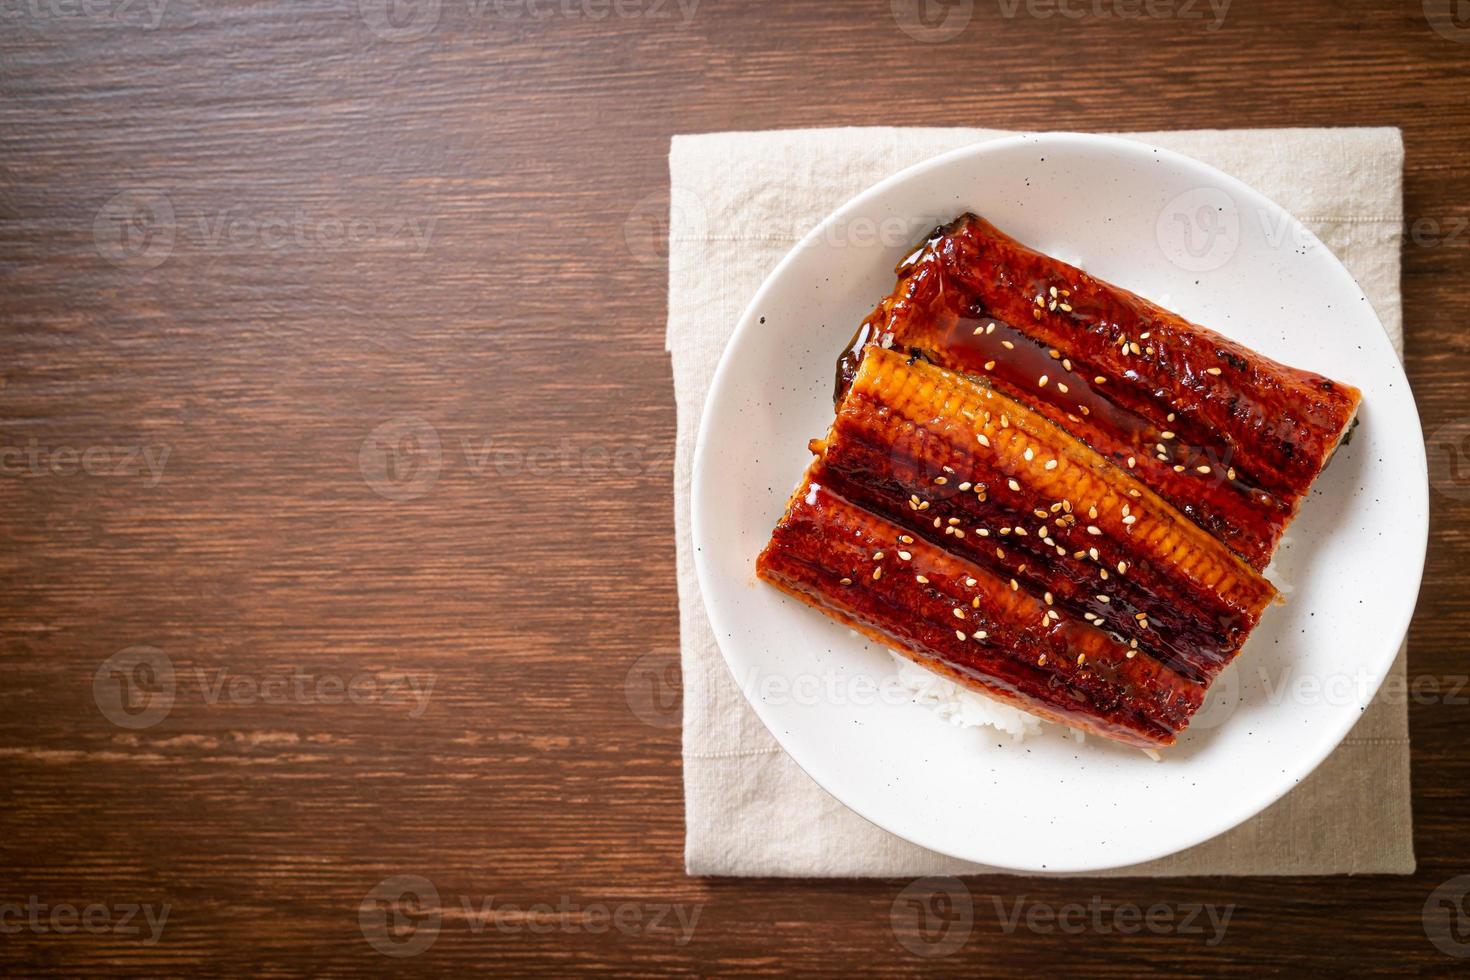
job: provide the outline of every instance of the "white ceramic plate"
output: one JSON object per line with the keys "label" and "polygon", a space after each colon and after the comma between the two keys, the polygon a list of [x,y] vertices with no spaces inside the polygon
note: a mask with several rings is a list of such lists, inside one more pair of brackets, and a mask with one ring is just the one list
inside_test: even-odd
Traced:
{"label": "white ceramic plate", "polygon": [[[1325,246],[1277,205],[1235,179],[1181,155],[1123,139],[1072,134],[1004,138],[948,153],[883,181],[834,213],[782,261],[754,297],[722,358],[706,408],[696,449],[692,507],[697,569],[712,625],[731,670],[762,720],[799,766],[844,804],[887,831],[954,857],[1012,870],[1063,873],[1119,867],[1158,858],[1213,837],[1259,812],[1305,778],[1342,740],[1378,689],[1406,632],[1419,587],[1427,534],[1427,469],[1416,410],[1403,370],[1361,289]],[[971,209],[1014,236],[1281,360],[1356,385],[1364,392],[1359,428],[1322,477],[1278,556],[1272,578],[1293,588],[1287,605],[1270,609],[1239,659],[1219,678],[1199,716],[1161,763],[1093,736],[1080,744],[1056,726],[1020,744],[993,730],[956,728],[897,689],[889,653],[756,580],[752,565],[808,461],[807,442],[831,423],[834,359],[861,320],[894,285],[893,267],[930,228]]]}

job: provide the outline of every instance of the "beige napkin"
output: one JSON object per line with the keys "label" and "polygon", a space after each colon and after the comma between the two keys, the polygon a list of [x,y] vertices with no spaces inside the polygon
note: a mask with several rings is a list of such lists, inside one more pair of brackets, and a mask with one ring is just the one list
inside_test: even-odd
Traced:
{"label": "beige napkin", "polygon": [[[704,400],[719,358],[741,312],[769,271],[803,234],[854,194],[910,165],[959,146],[1007,135],[994,130],[865,128],[676,136],[672,142],[668,348],[672,357],[678,416],[674,482],[684,701],[683,736],[687,871],[695,875],[831,876],[908,876],[991,872],[915,846],[868,823],[822,790],[783,751],[750,709],[721,656],[707,619],[692,562],[690,534],[690,482],[694,444]],[[1193,849],[1108,875],[1278,875],[1410,872],[1414,871],[1406,699],[1379,697],[1336,752],[1293,792],[1244,825]],[[1340,257],[1359,282],[1401,352],[1400,269],[1402,141],[1398,129],[1302,129],[1263,131],[1198,131],[1135,134],[1144,141],[1181,152],[1242,179],[1296,215]],[[1406,662],[1402,650],[1392,672],[1402,678]]]}

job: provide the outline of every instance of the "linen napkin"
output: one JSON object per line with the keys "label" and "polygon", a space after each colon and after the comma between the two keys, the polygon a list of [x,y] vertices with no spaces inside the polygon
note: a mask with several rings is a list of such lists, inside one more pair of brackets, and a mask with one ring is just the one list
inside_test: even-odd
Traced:
{"label": "linen napkin", "polygon": [[[702,408],[717,362],[741,312],[769,271],[802,235],[850,197],[903,168],[947,150],[1009,134],[978,129],[855,128],[677,136],[672,140],[667,349],[671,354],[678,415],[674,481],[684,703],[683,728],[687,872],[694,875],[835,877],[991,873],[998,870],[961,862],[911,844],[865,821],[822,790],[783,751],[751,710],[721,656],[707,619],[692,561],[690,491],[693,451]],[[1108,876],[1277,875],[1413,872],[1407,704],[1382,692],[1342,744],[1304,783],[1261,814],[1215,839],[1157,861],[1103,873]],[[1402,351],[1400,287],[1403,146],[1397,128],[1174,131],[1128,135],[1211,164],[1253,186],[1294,214],[1339,256],[1361,285],[1397,348]],[[1389,677],[1405,677],[1402,649]]]}

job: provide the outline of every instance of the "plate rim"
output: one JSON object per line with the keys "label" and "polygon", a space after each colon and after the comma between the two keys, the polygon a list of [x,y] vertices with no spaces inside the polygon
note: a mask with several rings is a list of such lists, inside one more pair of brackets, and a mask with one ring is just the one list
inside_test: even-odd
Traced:
{"label": "plate rim", "polygon": [[1427,553],[1429,518],[1428,464],[1417,403],[1401,357],[1394,349],[1380,316],[1342,260],[1289,210],[1238,178],[1193,157],[1131,137],[1061,131],[1028,132],[980,140],[914,163],[864,189],[829,212],[776,263],[743,309],[720,355],[701,409],[691,467],[690,496],[691,545],[700,597],[723,660],[748,704],[789,759],[833,799],[879,829],[921,847],[952,858],[1000,870],[1050,876],[1097,872],[1142,864],[1194,848],[1250,820],[1288,794],[1335,752],[1363,714],[1342,710],[1334,731],[1319,752],[1305,753],[1313,758],[1289,781],[1283,780],[1279,790],[1265,795],[1204,830],[1120,863],[1100,855],[1095,860],[1075,860],[1062,867],[1051,861],[1046,866],[958,854],[940,842],[916,839],[852,804],[803,763],[761,704],[738,683],[739,671],[722,637],[724,619],[707,598],[713,575],[704,530],[708,518],[701,502],[706,494],[707,451],[711,438],[711,407],[729,386],[736,358],[732,354],[753,336],[758,309],[797,258],[826,232],[872,200],[955,160],[1008,151],[1017,147],[1048,142],[1134,154],[1156,154],[1187,170],[1201,171],[1228,192],[1287,216],[1294,230],[1305,232],[1330,260],[1329,266],[1367,307],[1380,328],[1374,340],[1400,367],[1414,431],[1409,443],[1415,453],[1414,486],[1424,502],[1413,535],[1412,579],[1414,597],[1384,636],[1393,638],[1392,655],[1382,658],[1364,706],[1374,701],[1404,642],[1417,607]]}

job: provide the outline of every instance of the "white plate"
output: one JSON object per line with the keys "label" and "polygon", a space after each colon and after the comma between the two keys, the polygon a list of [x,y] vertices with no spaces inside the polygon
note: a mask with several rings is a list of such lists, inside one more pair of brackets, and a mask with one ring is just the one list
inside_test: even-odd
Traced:
{"label": "white plate", "polygon": [[[695,457],[692,508],[696,564],[711,623],[730,668],[759,716],[795,761],[831,794],[871,822],[926,848],[994,867],[1035,872],[1083,872],[1144,862],[1192,846],[1243,822],[1289,791],[1338,745],[1378,689],[1407,630],[1421,577],[1427,533],[1427,469],[1416,409],[1402,368],[1362,291],[1330,251],[1282,209],[1246,185],[1189,158],[1133,141],[1075,133],[999,139],[946,154],[883,181],[830,216],[784,259],[754,296],[723,355],[702,421]],[[971,209],[1019,239],[1159,302],[1279,360],[1357,385],[1364,393],[1359,426],[1317,485],[1277,559],[1274,579],[1294,588],[1285,607],[1274,607],[1163,763],[1092,736],[1080,745],[1057,727],[1019,744],[990,729],[958,729],[895,689],[889,653],[755,579],[753,563],[810,458],[805,445],[831,423],[834,359],[857,325],[894,283],[893,267],[931,227]]]}

